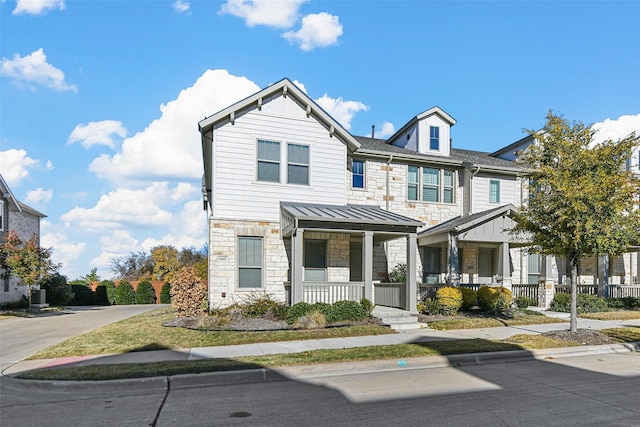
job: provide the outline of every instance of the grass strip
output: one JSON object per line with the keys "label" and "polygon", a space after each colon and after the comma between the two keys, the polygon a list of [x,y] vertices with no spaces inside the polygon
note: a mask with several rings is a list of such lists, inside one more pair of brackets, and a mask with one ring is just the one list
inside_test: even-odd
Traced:
{"label": "grass strip", "polygon": [[617,310],[615,311],[605,312],[587,313],[583,313],[579,314],[579,317],[588,319],[601,320],[629,320],[640,319],[640,310]]}
{"label": "grass strip", "polygon": [[567,322],[563,320],[538,314],[520,314],[512,318],[508,318],[485,316],[473,316],[451,319],[437,321],[429,323],[429,327],[439,330],[448,330],[471,329],[487,328],[509,326],[517,326],[539,324],[558,323]]}

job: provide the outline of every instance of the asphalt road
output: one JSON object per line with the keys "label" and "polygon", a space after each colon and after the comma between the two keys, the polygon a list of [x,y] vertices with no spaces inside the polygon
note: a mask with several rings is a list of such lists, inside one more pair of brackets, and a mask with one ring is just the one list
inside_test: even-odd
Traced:
{"label": "asphalt road", "polygon": [[414,369],[409,366],[394,369],[357,374],[336,374],[335,364],[323,374],[321,367],[306,371],[303,367],[284,370],[279,373],[257,371],[241,373],[210,374],[132,381],[97,383],[36,383],[5,377],[0,378],[0,422],[4,427],[30,425],[65,426],[73,425],[86,426],[121,425],[188,426],[248,425],[271,426],[389,426],[393,425],[414,426],[640,426],[640,353],[618,354],[597,354],[542,360],[533,359],[508,362]]}
{"label": "asphalt road", "polygon": [[26,318],[16,318],[0,320],[0,373],[6,368],[38,351],[73,337],[144,312],[160,307],[160,305],[124,305],[122,306],[107,306],[73,307],[64,313],[56,313]]}

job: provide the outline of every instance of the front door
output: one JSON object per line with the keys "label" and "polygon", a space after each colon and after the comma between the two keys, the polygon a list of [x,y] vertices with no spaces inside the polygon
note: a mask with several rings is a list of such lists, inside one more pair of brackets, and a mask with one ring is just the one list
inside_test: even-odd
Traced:
{"label": "front door", "polygon": [[478,251],[478,283],[483,284],[489,284],[493,282],[494,268],[494,258],[492,249],[484,248],[480,248]]}
{"label": "front door", "polygon": [[363,261],[362,242],[355,242],[351,241],[350,244],[349,260],[350,272],[350,282],[363,282],[363,268],[362,270]]}

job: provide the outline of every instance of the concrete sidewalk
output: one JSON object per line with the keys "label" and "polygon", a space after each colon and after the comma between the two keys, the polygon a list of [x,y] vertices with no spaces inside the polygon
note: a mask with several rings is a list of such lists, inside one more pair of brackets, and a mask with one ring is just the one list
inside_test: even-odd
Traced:
{"label": "concrete sidewalk", "polygon": [[[441,331],[426,328],[413,330],[395,334],[353,337],[237,345],[195,348],[180,350],[160,350],[96,356],[69,357],[18,362],[3,371],[3,375],[13,375],[26,371],[51,367],[130,363],[142,363],[160,361],[170,361],[257,356],[270,354],[293,353],[325,349],[337,349],[430,342],[449,340],[472,339],[501,340],[517,334],[537,334],[560,329],[568,329],[567,313],[544,312],[545,315],[558,318],[558,323],[520,326],[512,327],[508,326],[490,328]],[[632,327],[640,327],[640,319],[621,321],[602,321],[586,319],[578,319],[578,328],[599,330],[609,328]],[[608,345],[606,351],[630,351],[638,345]],[[587,349],[582,347],[569,347],[566,351],[582,353]]]}

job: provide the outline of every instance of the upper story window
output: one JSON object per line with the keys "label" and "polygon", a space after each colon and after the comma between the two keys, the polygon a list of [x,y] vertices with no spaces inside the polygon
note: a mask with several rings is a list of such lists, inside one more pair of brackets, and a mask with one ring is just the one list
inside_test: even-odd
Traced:
{"label": "upper story window", "polygon": [[418,186],[419,168],[415,166],[408,166],[408,177],[407,181],[408,183],[408,187],[407,200],[418,200]]}
{"label": "upper story window", "polygon": [[4,201],[2,200],[0,200],[0,231],[4,231],[5,230],[4,223]]}
{"label": "upper story window", "polygon": [[257,180],[261,181],[280,182],[280,143],[266,140],[258,140],[257,169]]}
{"label": "upper story window", "polygon": [[[412,165],[408,166],[407,189],[407,200],[422,200],[426,202],[443,203],[455,203],[455,172],[452,170],[433,168],[420,168]],[[417,184],[421,182],[421,187]]]}
{"label": "upper story window", "polygon": [[365,162],[362,160],[352,160],[352,188],[364,188],[365,176]]}
{"label": "upper story window", "polygon": [[288,144],[287,162],[287,182],[291,184],[296,184],[309,185],[309,146],[296,144]]}
{"label": "upper story window", "polygon": [[500,203],[500,181],[496,180],[490,180],[489,189],[489,202],[492,203]]}
{"label": "upper story window", "polygon": [[430,127],[430,150],[439,150],[439,127],[431,126]]}

